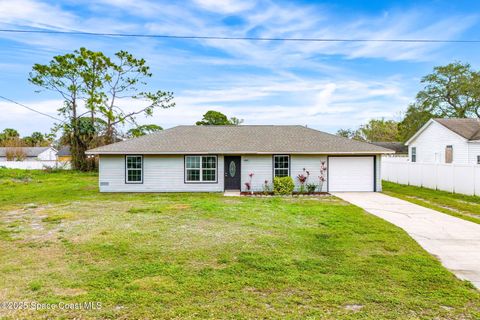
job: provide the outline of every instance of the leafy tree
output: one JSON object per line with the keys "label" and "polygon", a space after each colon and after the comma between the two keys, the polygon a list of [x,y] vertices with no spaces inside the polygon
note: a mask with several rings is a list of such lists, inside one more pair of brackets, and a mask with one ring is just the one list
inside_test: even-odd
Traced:
{"label": "leafy tree", "polygon": [[383,119],[371,119],[366,125],[361,125],[358,129],[354,130],[350,129],[342,129],[338,130],[337,135],[352,139],[363,141],[371,141],[369,142],[380,141],[391,142],[398,141],[400,139],[397,122],[391,120],[387,120]]}
{"label": "leafy tree", "polygon": [[351,139],[359,140],[363,141],[363,139],[360,135],[360,131],[359,130],[347,129],[339,129],[336,134],[336,135]]}
{"label": "leafy tree", "polygon": [[399,141],[400,137],[399,138],[398,123],[392,120],[387,120],[383,119],[372,119],[366,124],[361,126],[359,130],[360,131],[360,135],[364,140],[372,142],[377,141],[392,142]]}
{"label": "leafy tree", "polygon": [[456,118],[480,117],[480,73],[471,69],[470,64],[466,63],[455,62],[444,66],[439,66],[435,67],[433,73],[429,74],[422,78],[421,82],[426,86],[416,95],[416,105],[421,110],[429,113],[437,117],[448,118],[458,117]]}
{"label": "leafy tree", "polygon": [[398,126],[400,141],[406,142],[409,138],[413,136],[421,127],[431,119],[436,116],[429,111],[421,108],[414,104],[410,104],[404,116],[403,120],[399,122]]}
{"label": "leafy tree", "polygon": [[37,146],[46,146],[52,143],[51,138],[51,137],[47,135],[45,135],[39,132],[33,132],[30,136],[24,137],[23,140],[24,141],[26,145],[34,147]]}
{"label": "leafy tree", "polygon": [[[127,123],[137,126],[136,117],[140,115],[147,116],[152,116],[155,109],[160,108],[170,108],[175,106],[173,99],[173,93],[159,90],[151,92],[140,91],[140,87],[146,86],[146,79],[152,77],[152,74],[144,59],[137,59],[131,54],[125,51],[120,51],[115,54],[117,62],[112,61],[107,65],[104,86],[99,96],[102,101],[99,105],[98,110],[106,122],[106,130],[105,135],[107,144],[113,142],[115,134],[117,134],[117,126]],[[128,100],[129,110],[125,110],[117,104],[122,100]]]}
{"label": "leafy tree", "polygon": [[3,141],[14,138],[19,138],[20,136],[17,130],[10,128],[5,128],[0,134],[0,141]]}
{"label": "leafy tree", "polygon": [[239,125],[243,123],[243,119],[239,119],[235,117],[230,118],[230,119],[224,114],[220,112],[212,110],[206,112],[203,116],[202,120],[196,122],[196,125]]}
{"label": "leafy tree", "polygon": [[153,124],[149,124],[147,125],[141,125],[131,129],[127,131],[127,137],[132,138],[138,137],[149,134],[154,132],[163,130],[164,129],[160,126]]}
{"label": "leafy tree", "polygon": [[[135,120],[138,115],[151,116],[155,108],[168,108],[174,106],[172,93],[163,91],[149,92],[140,91],[140,87],[147,85],[145,79],[150,78],[152,74],[144,59],[137,59],[124,50],[115,54],[115,61],[100,52],[95,52],[84,48],[80,48],[72,53],[54,57],[47,65],[35,64],[29,78],[30,82],[45,89],[53,91],[61,95],[64,101],[64,105],[58,109],[60,115],[64,117],[64,122],[59,125],[65,132],[64,137],[69,139],[68,143],[71,147],[73,168],[80,170],[89,170],[91,166],[85,154],[86,149],[102,144],[115,142],[118,131],[118,127],[127,123],[137,125]],[[125,111],[118,103],[123,100],[128,100],[129,110]],[[80,106],[85,106],[87,112]],[[89,120],[84,119],[88,115]]]}
{"label": "leafy tree", "polygon": [[86,142],[81,139],[79,118],[81,118],[80,109],[80,102],[84,97],[85,91],[85,87],[82,76],[81,66],[85,64],[84,60],[76,50],[74,53],[54,57],[47,65],[35,64],[29,78],[30,82],[45,89],[57,92],[61,95],[64,101],[63,106],[58,109],[59,115],[63,116],[65,120],[63,127],[65,131],[71,132],[71,139],[69,144],[71,145],[72,161],[73,168],[84,171],[89,169],[89,165],[85,153],[89,146]]}

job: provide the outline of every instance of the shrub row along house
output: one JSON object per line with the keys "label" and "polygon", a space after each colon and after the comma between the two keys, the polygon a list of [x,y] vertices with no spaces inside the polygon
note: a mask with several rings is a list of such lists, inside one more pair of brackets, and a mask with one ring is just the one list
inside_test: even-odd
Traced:
{"label": "shrub row along house", "polygon": [[480,164],[480,119],[457,119],[431,119],[411,138],[406,143],[409,149],[409,158],[411,162],[428,163],[439,163],[468,164]]}
{"label": "shrub row along house", "polygon": [[[381,179],[380,175],[381,155],[393,153],[393,151],[382,147],[333,135],[301,126],[243,125],[239,126],[179,126],[137,138],[108,145],[89,150],[86,154],[99,155],[99,182],[100,192],[221,192],[225,190],[239,190],[246,191],[246,183],[254,190],[261,190],[265,183],[271,183],[274,177],[289,176],[293,177],[298,187],[297,175],[309,171],[309,182],[318,183],[322,191],[381,191]],[[325,184],[319,181],[322,171],[322,166],[326,168]]]}

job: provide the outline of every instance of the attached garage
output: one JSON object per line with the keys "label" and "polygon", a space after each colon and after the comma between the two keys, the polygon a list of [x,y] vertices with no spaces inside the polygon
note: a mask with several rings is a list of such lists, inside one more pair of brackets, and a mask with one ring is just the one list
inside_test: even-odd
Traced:
{"label": "attached garage", "polygon": [[328,156],[328,188],[329,192],[354,191],[361,191],[368,192],[375,191],[375,156]]}

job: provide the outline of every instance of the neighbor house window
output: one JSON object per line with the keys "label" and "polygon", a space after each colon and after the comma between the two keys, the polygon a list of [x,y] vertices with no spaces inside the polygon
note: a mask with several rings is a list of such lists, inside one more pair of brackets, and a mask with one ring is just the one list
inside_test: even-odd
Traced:
{"label": "neighbor house window", "polygon": [[453,161],[453,146],[451,145],[447,145],[445,151],[445,163],[452,163]]}
{"label": "neighbor house window", "polygon": [[411,150],[411,162],[416,162],[417,158],[417,152],[416,147],[412,147]]}
{"label": "neighbor house window", "polygon": [[125,169],[126,167],[126,183],[143,183],[143,156],[139,155],[131,155],[125,157],[126,164]]}
{"label": "neighbor house window", "polygon": [[290,169],[289,163],[290,157],[287,155],[274,155],[274,161],[273,159],[274,165],[274,177],[282,177],[289,176],[289,167]]}
{"label": "neighbor house window", "polygon": [[217,156],[185,156],[185,182],[217,182]]}

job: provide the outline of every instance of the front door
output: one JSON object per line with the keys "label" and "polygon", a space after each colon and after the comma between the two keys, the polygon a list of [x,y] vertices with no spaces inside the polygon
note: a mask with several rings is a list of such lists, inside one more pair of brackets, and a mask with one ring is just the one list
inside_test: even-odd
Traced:
{"label": "front door", "polygon": [[224,173],[225,177],[224,182],[224,190],[241,190],[241,156],[224,156],[224,166],[225,164]]}

